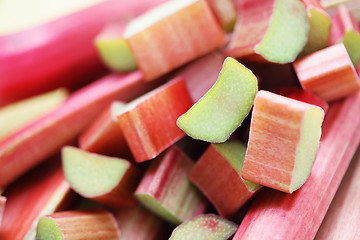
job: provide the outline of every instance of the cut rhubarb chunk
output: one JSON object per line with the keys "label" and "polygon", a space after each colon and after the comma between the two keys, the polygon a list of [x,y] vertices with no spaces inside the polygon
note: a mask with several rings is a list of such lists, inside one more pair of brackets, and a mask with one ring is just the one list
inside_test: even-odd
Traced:
{"label": "cut rhubarb chunk", "polygon": [[251,71],[235,60],[231,58],[226,58],[218,79],[214,85],[204,96],[183,115],[177,121],[177,125],[188,135],[193,138],[210,142],[225,142],[229,137],[241,124],[244,119],[248,114],[253,104],[254,98],[257,92],[258,88],[257,80]]}
{"label": "cut rhubarb chunk", "polygon": [[339,239],[360,239],[360,233],[358,228],[360,219],[360,207],[357,200],[360,199],[360,151],[358,150],[351,162],[338,190],[328,210],[315,238],[316,240]]}
{"label": "cut rhubarb chunk", "polygon": [[114,101],[100,116],[80,135],[79,140],[79,147],[85,151],[97,153],[105,155],[126,157],[130,155],[129,151],[128,146],[122,132],[120,127],[117,121],[117,116],[121,114],[124,110],[126,104],[118,101]]}
{"label": "cut rhubarb chunk", "polygon": [[130,47],[127,42],[123,37],[123,32],[126,25],[123,21],[108,24],[96,38],[95,42],[98,52],[102,59],[105,65],[114,71],[125,72],[131,71],[137,69],[136,62],[132,53]]}
{"label": "cut rhubarb chunk", "polygon": [[121,234],[114,216],[110,212],[103,210],[74,210],[70,211],[59,212],[49,215],[47,215],[41,218],[38,224],[37,229],[36,239],[40,240],[57,239],[55,240],[76,239],[96,239],[111,240],[120,239]]}
{"label": "cut rhubarb chunk", "polygon": [[0,226],[1,226],[3,215],[6,202],[7,198],[3,196],[0,196]]}
{"label": "cut rhubarb chunk", "polygon": [[192,105],[192,101],[185,84],[183,78],[179,77],[150,92],[128,104],[124,113],[118,116],[118,121],[127,142],[136,161],[141,162],[152,159],[185,135],[183,131],[176,126],[176,119],[189,109]]}
{"label": "cut rhubarb chunk", "polygon": [[45,115],[54,109],[66,100],[68,94],[65,89],[60,89],[19,101],[15,103],[6,106],[0,109],[0,140],[1,140],[17,131],[22,128],[36,119],[41,117]]}
{"label": "cut rhubarb chunk", "polygon": [[237,18],[237,14],[236,7],[233,1],[231,0],[206,0],[210,7],[214,13],[218,21],[222,27],[225,31],[230,32],[233,30]]}
{"label": "cut rhubarb chunk", "polygon": [[331,33],[329,41],[330,45],[336,44],[340,42],[344,43],[344,45],[347,50],[351,60],[354,66],[358,64],[360,60],[360,31],[359,26],[356,20],[348,8],[344,5],[340,5],[332,18],[332,24]]}
{"label": "cut rhubarb chunk", "polygon": [[359,93],[340,102],[340,101],[331,105],[324,122],[323,131],[320,147],[310,176],[306,183],[297,191],[293,194],[287,194],[269,189],[265,189],[259,193],[239,227],[239,228],[233,240],[246,239],[272,239],[275,235],[279,239],[314,239],[315,235],[338,188],[348,166],[360,142],[360,119],[358,116],[358,110],[360,107],[360,95]]}
{"label": "cut rhubarb chunk", "polygon": [[248,145],[242,172],[242,177],[246,180],[250,181],[286,192],[291,193],[303,185],[309,176],[318,150],[324,113],[320,107],[295,100],[265,91],[259,91],[255,99]]}
{"label": "cut rhubarb chunk", "polygon": [[259,60],[280,63],[288,63],[294,61],[305,45],[308,38],[309,26],[304,5],[298,0],[244,0],[239,2],[239,15],[232,38],[228,47],[227,52],[230,56],[237,57],[246,58],[250,60]]}
{"label": "cut rhubarb chunk", "polygon": [[194,240],[192,239],[201,240],[227,240],[233,235],[237,228],[236,224],[218,216],[213,214],[208,214],[204,215],[200,215],[183,223],[176,228],[174,230],[169,240]]}
{"label": "cut rhubarb chunk", "polygon": [[322,99],[329,102],[343,98],[358,91],[360,88],[360,81],[347,52],[343,44],[341,43],[316,52],[298,60],[292,64],[297,74],[299,80],[303,88],[311,92]]}
{"label": "cut rhubarb chunk", "polygon": [[127,40],[134,55],[139,69],[144,73],[145,79],[149,80],[154,79],[184,64],[225,44],[225,36],[205,0],[171,0],[155,8],[129,23],[123,35]]}
{"label": "cut rhubarb chunk", "polygon": [[68,208],[75,196],[70,187],[64,178],[59,159],[50,159],[48,161],[26,174],[7,188],[3,195],[7,197],[6,207],[4,211],[2,224],[0,228],[0,233],[1,239],[7,240],[18,239],[35,239],[36,231],[36,226],[40,218],[45,214],[50,214],[54,212]]}
{"label": "cut rhubarb chunk", "polygon": [[81,150],[73,147],[64,147],[62,151],[62,160],[65,178],[69,183],[74,191],[86,198],[89,198],[112,208],[118,208],[122,207],[133,206],[136,204],[136,200],[133,194],[141,177],[140,171],[127,160],[90,153]]}
{"label": "cut rhubarb chunk", "polygon": [[260,185],[251,182],[245,181],[241,178],[241,173],[246,151],[245,145],[240,142],[231,141],[219,144],[211,144],[205,152],[195,164],[189,174],[190,181],[196,185],[214,206],[221,215],[227,218],[232,217],[254,194],[260,187]]}
{"label": "cut rhubarb chunk", "polygon": [[156,159],[152,161],[137,189],[135,194],[139,201],[150,210],[172,224],[177,225],[190,218],[204,212],[207,205],[207,202],[200,192],[191,184],[188,178],[188,173],[194,164],[191,159],[190,159],[176,147],[172,147]]}

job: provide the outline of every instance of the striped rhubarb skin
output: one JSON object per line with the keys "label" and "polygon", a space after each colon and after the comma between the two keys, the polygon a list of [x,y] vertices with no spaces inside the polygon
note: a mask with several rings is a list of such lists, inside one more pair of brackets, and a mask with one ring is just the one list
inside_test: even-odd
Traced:
{"label": "striped rhubarb skin", "polygon": [[360,208],[358,201],[360,198],[360,151],[358,149],[351,163],[331,204],[319,229],[315,238],[316,240],[339,239],[360,239],[360,233],[358,228],[360,216]]}
{"label": "striped rhubarb skin", "polygon": [[136,60],[139,69],[144,73],[145,79],[150,80],[154,79],[180,66],[225,44],[225,36],[220,26],[211,11],[205,0],[177,0],[170,1],[147,13],[129,23],[123,35],[128,42]]}
{"label": "striped rhubarb skin", "polygon": [[82,239],[95,240],[99,239],[106,240],[120,240],[121,234],[116,221],[112,213],[104,210],[74,210],[70,211],[59,212],[49,215],[47,215],[40,219],[37,229],[37,240],[46,240],[50,238],[63,239]]}
{"label": "striped rhubarb skin", "polygon": [[140,202],[153,212],[173,224],[177,225],[184,221],[201,213],[203,213],[207,205],[207,202],[201,194],[190,182],[188,178],[188,173],[194,164],[192,160],[188,158],[185,154],[175,147],[170,147],[164,154],[153,160],[140,183],[135,193],[136,196]]}
{"label": "striped rhubarb skin", "polygon": [[248,144],[242,172],[242,177],[246,180],[286,192],[291,193],[296,190],[305,182],[309,175],[318,149],[324,112],[320,107],[291,99],[266,91],[260,91],[255,98]]}
{"label": "striped rhubarb skin", "polygon": [[346,50],[344,44],[340,43],[321,50],[300,59],[293,63],[294,68],[303,89],[307,90],[324,100],[330,102],[343,98],[356,92],[360,89],[360,81],[358,76]]}
{"label": "striped rhubarb skin", "polygon": [[267,189],[258,194],[236,233],[234,240],[245,239],[291,239],[295,240],[310,239],[314,238],[318,229],[335,194],[354,154],[360,142],[360,119],[358,116],[358,110],[360,107],[360,94],[358,93],[344,100],[331,105],[324,122],[322,137],[319,150],[310,176],[306,183],[297,191],[293,195]]}
{"label": "striped rhubarb skin", "polygon": [[183,131],[177,127],[176,120],[192,106],[192,101],[182,77],[177,77],[171,81],[129,104],[128,109],[122,114],[118,116],[118,122],[134,157],[137,163],[152,159],[185,135]]}
{"label": "striped rhubarb skin", "polygon": [[48,161],[28,173],[8,187],[4,193],[7,198],[6,206],[3,217],[3,221],[0,230],[0,238],[4,240],[11,240],[34,239],[36,231],[36,225],[40,218],[45,214],[50,214],[57,210],[61,210],[68,207],[74,197],[74,194],[71,190],[69,185],[64,178],[59,159],[50,159]]}

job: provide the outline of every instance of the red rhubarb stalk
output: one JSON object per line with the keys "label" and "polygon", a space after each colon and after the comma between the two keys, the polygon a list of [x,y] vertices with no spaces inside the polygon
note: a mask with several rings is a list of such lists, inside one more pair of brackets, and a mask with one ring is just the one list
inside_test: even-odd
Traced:
{"label": "red rhubarb stalk", "polygon": [[0,196],[0,227],[1,225],[3,216],[5,205],[7,198],[3,196]]}
{"label": "red rhubarb stalk", "polygon": [[353,156],[360,141],[360,131],[356,131],[360,128],[360,118],[358,118],[358,110],[360,106],[360,93],[346,99],[331,106],[326,116],[323,128],[323,132],[319,150],[310,176],[306,183],[297,191],[292,194],[288,194],[268,189],[259,194],[250,208],[239,228],[233,240],[244,239],[313,239],[339,186],[352,157]]}

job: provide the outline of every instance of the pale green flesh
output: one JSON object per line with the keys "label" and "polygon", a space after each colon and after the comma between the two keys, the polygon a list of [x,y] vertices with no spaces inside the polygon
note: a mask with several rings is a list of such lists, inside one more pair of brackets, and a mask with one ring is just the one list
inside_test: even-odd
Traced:
{"label": "pale green flesh", "polygon": [[342,42],[343,42],[346,49],[354,66],[357,66],[360,60],[360,35],[353,30],[349,30],[351,31],[347,31]]}
{"label": "pale green flesh", "polygon": [[63,240],[64,238],[55,220],[46,217],[42,217],[39,221],[39,222],[37,226],[37,230],[36,239],[39,240]]}
{"label": "pale green flesh", "polygon": [[231,58],[227,58],[220,73],[217,81],[211,89],[189,110],[177,120],[177,125],[188,135],[193,138],[210,142],[225,142],[229,137],[240,125],[251,109],[256,94],[258,90],[258,85],[257,80],[251,71],[235,60]]}
{"label": "pale green flesh", "polygon": [[[234,141],[222,143],[217,144],[213,144],[214,148],[222,155],[226,158],[228,162],[232,165],[234,169],[238,172],[239,176],[241,176],[243,166],[246,152],[246,147],[243,143],[235,141]],[[254,191],[255,191],[261,187],[261,186],[262,185],[245,180],[244,181],[244,182],[249,190]]]}
{"label": "pale green flesh", "polygon": [[294,61],[305,45],[308,39],[309,25],[307,18],[305,9],[302,3],[298,0],[276,0],[273,17],[269,27],[263,40],[256,46],[255,51],[269,61],[277,63],[288,63]]}
{"label": "pale green flesh", "polygon": [[236,231],[237,227],[234,223],[215,215],[210,214],[208,215],[201,215],[193,219],[186,222],[175,228],[169,240],[226,240]]}
{"label": "pale green flesh", "polygon": [[94,197],[105,194],[109,192],[116,187],[128,168],[130,164],[128,161],[116,158],[103,156],[86,152],[73,147],[64,147],[62,151],[62,155],[64,174],[66,179],[73,189],[81,195],[85,197]]}
{"label": "pale green flesh", "polygon": [[136,61],[126,40],[121,38],[108,39],[104,38],[105,39],[100,38],[95,41],[95,44],[102,59],[105,65],[109,67],[111,70],[121,72],[126,72],[135,70],[137,67]]}

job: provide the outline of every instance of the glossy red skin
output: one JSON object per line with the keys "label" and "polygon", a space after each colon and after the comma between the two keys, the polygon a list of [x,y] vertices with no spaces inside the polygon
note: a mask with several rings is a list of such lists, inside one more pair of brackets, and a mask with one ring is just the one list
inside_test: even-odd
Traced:
{"label": "glossy red skin", "polygon": [[193,103],[183,79],[184,78],[179,77],[162,86],[155,92],[132,109],[118,116],[118,121],[127,142],[135,159],[136,162],[141,162],[149,160],[155,157],[182,137],[186,135],[176,124],[177,119],[189,109]]}
{"label": "glossy red skin", "polygon": [[147,83],[142,80],[142,75],[139,71],[126,75],[113,74],[105,77],[72,94],[64,104],[42,118],[27,126],[7,139],[0,143],[0,188],[4,187],[31,168],[56,152],[64,145],[68,143],[81,133],[105,107],[115,100],[128,101],[150,90],[157,82]]}
{"label": "glossy red skin", "polygon": [[0,227],[0,238],[4,240],[20,240],[24,239],[26,235],[40,217],[44,214],[44,210],[49,203],[51,198],[56,194],[61,194],[63,201],[58,205],[52,204],[52,207],[57,210],[68,206],[70,202],[68,198],[72,199],[75,195],[71,192],[70,187],[65,180],[60,163],[57,159],[48,159],[50,160],[37,168],[25,175],[13,184],[8,187],[4,193],[7,198],[6,207],[4,212],[2,225]]}
{"label": "glossy red skin", "polygon": [[279,239],[313,239],[321,223],[347,169],[352,158],[360,142],[360,119],[358,116],[358,110],[360,106],[360,94],[358,93],[340,102],[335,103],[331,105],[325,119],[320,147],[310,176],[306,183],[298,190],[292,194],[288,194],[267,189],[259,194],[250,208],[235,235],[234,240],[243,239],[271,239],[275,236]]}
{"label": "glossy red skin", "polygon": [[8,35],[0,36],[0,106],[37,94],[64,86],[72,89],[77,88],[102,75],[107,72],[98,55],[93,42],[95,37],[106,24],[119,18],[127,21],[129,17],[138,15],[153,6],[165,1],[161,0],[142,1],[138,0],[127,1],[115,0],[109,0],[104,2],[53,21],[21,32]]}

